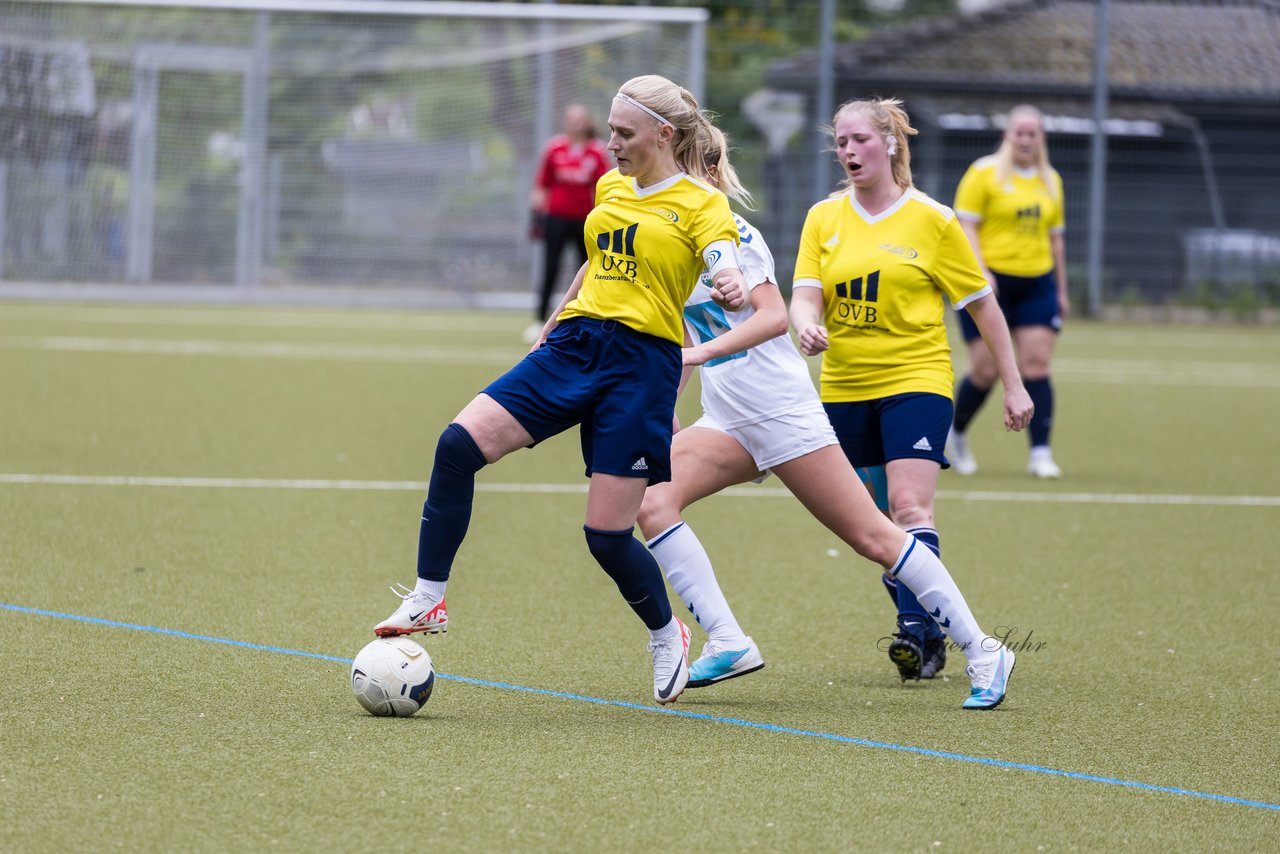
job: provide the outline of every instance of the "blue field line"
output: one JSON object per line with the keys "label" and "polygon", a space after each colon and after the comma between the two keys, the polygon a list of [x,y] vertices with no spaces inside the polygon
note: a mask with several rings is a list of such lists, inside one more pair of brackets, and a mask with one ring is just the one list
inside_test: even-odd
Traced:
{"label": "blue field line", "polygon": [[[438,678],[453,682],[684,718],[751,729],[962,762],[1034,773],[1166,794],[1177,795],[1280,812],[1280,804],[1212,793],[1179,787],[1158,785],[1043,766],[897,744],[704,713],[595,697],[489,680],[437,673]],[[0,602],[0,610],[133,630],[259,651],[275,653],[350,665],[350,658],[266,645],[148,625],[53,611]]]}

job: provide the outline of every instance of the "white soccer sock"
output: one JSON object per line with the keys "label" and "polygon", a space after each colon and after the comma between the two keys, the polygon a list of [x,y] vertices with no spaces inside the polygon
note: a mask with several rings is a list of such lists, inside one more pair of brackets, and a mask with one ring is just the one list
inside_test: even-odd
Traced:
{"label": "white soccer sock", "polygon": [[694,617],[715,643],[727,645],[745,645],[746,638],[735,618],[717,582],[711,562],[703,546],[687,524],[681,522],[665,531],[648,543],[650,550],[662,568],[672,587],[688,606]]}
{"label": "white soccer sock", "polygon": [[906,542],[891,572],[900,584],[905,584],[955,643],[960,645],[968,659],[985,658],[996,650],[976,621],[965,600],[945,566],[931,550],[908,533]]}
{"label": "white soccer sock", "polygon": [[446,586],[447,582],[432,581],[419,577],[417,579],[414,591],[415,595],[425,596],[431,605],[437,604],[444,599]]}

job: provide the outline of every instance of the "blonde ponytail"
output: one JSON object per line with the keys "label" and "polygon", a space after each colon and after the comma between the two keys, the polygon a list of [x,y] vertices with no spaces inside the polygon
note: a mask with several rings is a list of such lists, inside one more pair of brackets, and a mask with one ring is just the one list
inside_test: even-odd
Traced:
{"label": "blonde ponytail", "polygon": [[729,158],[729,146],[727,135],[708,121],[699,130],[695,147],[696,155],[687,166],[685,171],[721,190],[724,194],[747,210],[755,210],[753,197],[741,182]]}

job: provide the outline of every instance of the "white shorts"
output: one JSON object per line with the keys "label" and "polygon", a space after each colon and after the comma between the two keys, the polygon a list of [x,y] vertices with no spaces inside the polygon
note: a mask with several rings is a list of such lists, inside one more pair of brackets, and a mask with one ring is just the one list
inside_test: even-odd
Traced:
{"label": "white shorts", "polygon": [[838,445],[838,440],[821,403],[814,404],[764,421],[725,429],[710,415],[706,413],[692,426],[716,430],[733,438],[749,453],[760,471],[767,477],[769,468],[792,460],[830,445]]}

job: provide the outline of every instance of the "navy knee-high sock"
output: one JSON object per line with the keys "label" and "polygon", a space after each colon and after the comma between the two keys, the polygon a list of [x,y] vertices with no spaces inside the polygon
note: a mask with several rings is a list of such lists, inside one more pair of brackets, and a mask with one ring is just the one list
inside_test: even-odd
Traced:
{"label": "navy knee-high sock", "polygon": [[672,612],[660,568],[653,556],[633,534],[632,529],[617,531],[598,530],[584,525],[587,543],[592,555],[609,576],[615,581],[622,596],[651,631],[663,629],[671,622]]}
{"label": "navy knee-high sock", "polygon": [[964,433],[973,418],[982,406],[990,392],[991,388],[979,388],[973,381],[971,377],[966,375],[957,389],[954,407],[954,428],[957,433]]}
{"label": "navy knee-high sock", "polygon": [[486,464],[485,458],[466,429],[452,422],[444,430],[438,442],[427,497],[423,507],[418,554],[418,577],[433,581],[448,581],[453,561],[468,529],[474,495],[475,474]]}
{"label": "navy knee-high sock", "polygon": [[1028,428],[1029,438],[1031,446],[1049,446],[1054,404],[1054,394],[1049,376],[1038,379],[1030,380],[1024,379],[1024,385],[1034,406],[1034,412]]}
{"label": "navy knee-high sock", "polygon": [[[942,629],[926,609],[904,583],[897,586],[899,598],[899,612],[902,612],[902,594],[906,594],[924,616],[924,640],[936,640],[942,636]],[[907,528],[906,532],[922,543],[937,557],[942,557],[942,543],[937,530],[932,528],[925,528]]]}

